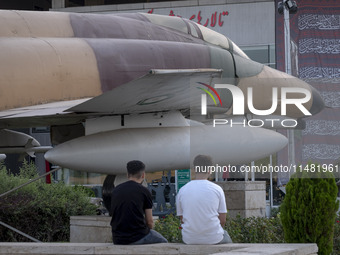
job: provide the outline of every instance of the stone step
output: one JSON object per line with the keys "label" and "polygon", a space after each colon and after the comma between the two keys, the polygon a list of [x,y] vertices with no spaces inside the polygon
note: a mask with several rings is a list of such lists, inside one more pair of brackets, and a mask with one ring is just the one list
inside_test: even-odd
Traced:
{"label": "stone step", "polygon": [[158,254],[167,255],[233,255],[248,255],[246,254],[255,255],[317,255],[317,244],[232,244],[210,245],[188,245],[176,243],[162,244],[138,245],[115,245],[104,243],[18,243],[14,242],[8,243],[0,243],[0,255],[85,255],[138,255],[154,255]]}

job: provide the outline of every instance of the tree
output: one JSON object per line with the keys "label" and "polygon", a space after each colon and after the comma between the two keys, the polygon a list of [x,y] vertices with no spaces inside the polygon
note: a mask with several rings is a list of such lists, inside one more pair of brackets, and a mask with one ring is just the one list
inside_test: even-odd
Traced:
{"label": "tree", "polygon": [[317,243],[319,250],[318,255],[328,255],[332,252],[333,246],[334,224],[337,210],[340,203],[336,200],[338,189],[333,174],[317,165],[313,164],[308,164],[303,171],[295,173],[291,178],[286,187],[286,195],[280,209],[281,213],[281,218],[284,230],[285,241],[292,243]]}
{"label": "tree", "polygon": [[[39,180],[11,193],[0,199],[0,220],[13,227],[43,242],[62,242],[69,241],[70,231],[70,216],[79,215],[92,215],[96,214],[97,205],[90,203],[89,193],[85,188],[68,186],[63,183],[46,184],[43,180]],[[36,166],[32,163],[27,163],[25,160],[18,176],[12,174],[8,174],[7,168],[0,164],[0,194],[5,192],[24,183],[37,176],[37,171]],[[0,240],[4,242],[15,241],[29,241],[28,239],[0,225]]]}

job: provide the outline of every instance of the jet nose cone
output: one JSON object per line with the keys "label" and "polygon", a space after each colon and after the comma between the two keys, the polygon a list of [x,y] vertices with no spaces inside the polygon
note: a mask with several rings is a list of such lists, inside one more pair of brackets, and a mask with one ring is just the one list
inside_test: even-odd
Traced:
{"label": "jet nose cone", "polygon": [[45,160],[53,164],[58,165],[59,163],[59,159],[58,161],[60,154],[60,152],[58,147],[56,147],[46,152],[44,155]]}
{"label": "jet nose cone", "polygon": [[52,160],[51,154],[48,150],[44,155],[45,160],[49,162],[53,161]]}
{"label": "jet nose cone", "polygon": [[67,143],[60,144],[57,146],[46,152],[44,155],[45,160],[55,165],[64,167],[68,166],[68,164],[73,162],[75,156],[79,155],[79,146],[78,148],[71,146],[66,142]]}
{"label": "jet nose cone", "polygon": [[310,113],[313,115],[314,115],[320,112],[324,109],[325,105],[323,100],[320,94],[316,89],[311,86],[312,90],[312,101],[313,99],[312,105],[310,109]]}

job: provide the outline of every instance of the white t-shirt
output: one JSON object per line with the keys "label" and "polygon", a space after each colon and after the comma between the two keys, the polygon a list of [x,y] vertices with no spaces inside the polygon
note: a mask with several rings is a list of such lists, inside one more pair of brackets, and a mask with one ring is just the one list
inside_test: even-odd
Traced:
{"label": "white t-shirt", "polygon": [[224,231],[220,224],[219,213],[226,213],[227,211],[224,192],[221,187],[207,180],[192,180],[181,188],[176,198],[177,216],[183,216],[182,235],[184,243],[189,244],[215,244],[220,242],[223,238]]}

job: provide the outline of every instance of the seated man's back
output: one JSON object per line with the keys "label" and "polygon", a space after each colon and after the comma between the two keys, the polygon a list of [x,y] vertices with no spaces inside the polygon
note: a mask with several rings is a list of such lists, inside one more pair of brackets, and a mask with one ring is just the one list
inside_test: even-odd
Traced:
{"label": "seated man's back", "polygon": [[205,170],[212,165],[211,157],[203,155],[198,155],[194,161],[195,170],[200,167],[202,171],[196,171],[196,180],[191,181],[182,187],[177,195],[176,199],[177,215],[181,217],[182,223],[182,233],[183,241],[187,244],[208,244],[231,243],[230,235],[221,227],[225,224],[227,211],[224,193],[221,187],[207,180],[211,172]]}
{"label": "seated man's back", "polygon": [[177,208],[177,213],[183,215],[182,233],[184,242],[188,244],[215,244],[221,241],[223,237],[224,231],[220,224],[219,213],[226,213],[226,209],[225,204],[219,202],[225,197],[220,194],[224,192],[219,186],[207,180],[194,180],[182,187],[177,198],[181,208]]}
{"label": "seated man's back", "polygon": [[145,192],[146,188],[140,184],[136,182],[132,181],[128,181],[117,186],[112,194],[112,213],[113,219],[111,223],[113,234],[114,243],[119,244],[128,244],[139,240],[148,234],[150,230],[147,226],[145,222],[144,215],[144,210],[152,207],[153,204],[150,196]]}
{"label": "seated man's back", "polygon": [[113,242],[115,244],[140,244],[163,243],[168,241],[160,234],[152,229],[153,225],[152,207],[153,205],[152,199],[150,191],[141,184],[144,180],[145,176],[145,166],[143,162],[136,160],[134,160],[127,163],[128,181],[119,185],[115,188],[113,190],[111,197],[111,212],[112,218],[111,222]]}

